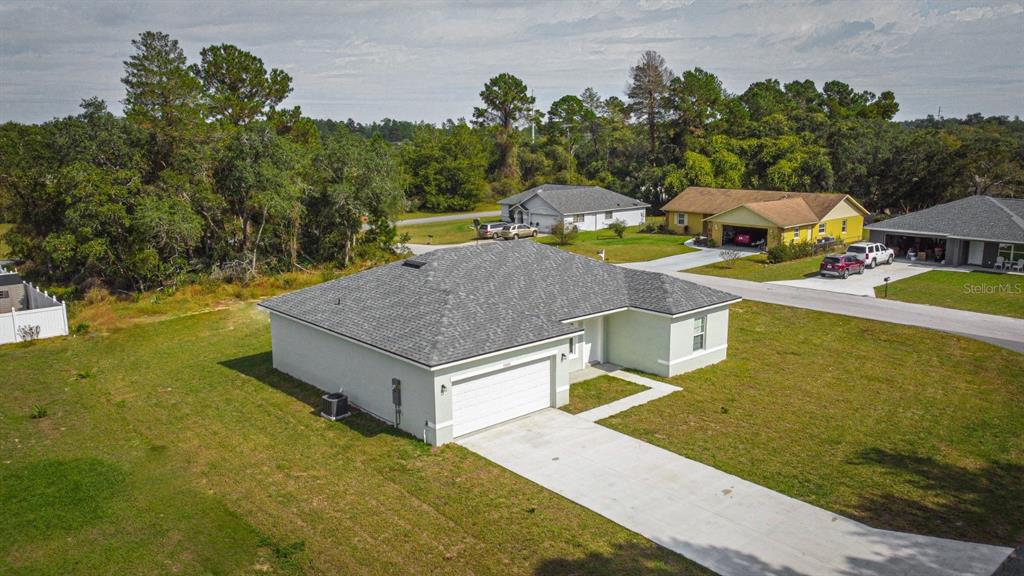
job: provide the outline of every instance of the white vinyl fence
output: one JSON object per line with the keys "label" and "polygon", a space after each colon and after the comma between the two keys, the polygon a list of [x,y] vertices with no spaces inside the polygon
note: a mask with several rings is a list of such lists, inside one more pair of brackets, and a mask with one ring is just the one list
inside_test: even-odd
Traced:
{"label": "white vinyl fence", "polygon": [[25,282],[24,284],[28,309],[0,314],[0,344],[6,344],[31,339],[47,338],[68,335],[69,331],[65,304],[49,294],[34,287],[31,283]]}

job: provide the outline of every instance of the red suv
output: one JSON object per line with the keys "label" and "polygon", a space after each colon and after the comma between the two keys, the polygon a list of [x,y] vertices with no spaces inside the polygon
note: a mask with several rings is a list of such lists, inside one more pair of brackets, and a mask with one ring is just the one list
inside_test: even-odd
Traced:
{"label": "red suv", "polygon": [[847,255],[825,256],[819,267],[819,272],[821,276],[837,276],[845,279],[852,273],[863,274],[865,269],[865,262],[853,256]]}

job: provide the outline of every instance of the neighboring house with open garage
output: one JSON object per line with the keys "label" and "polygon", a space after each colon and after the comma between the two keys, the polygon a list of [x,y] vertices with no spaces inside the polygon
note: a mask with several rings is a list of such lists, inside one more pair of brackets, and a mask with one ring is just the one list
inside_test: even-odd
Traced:
{"label": "neighboring house with open garage", "polygon": [[27,340],[68,335],[68,326],[65,304],[46,292],[35,287],[15,272],[0,267],[0,345]]}
{"label": "neighboring house with open garage", "polygon": [[259,305],[270,313],[274,367],[327,392],[344,392],[355,406],[432,444],[444,444],[456,437],[542,409],[564,405],[569,401],[569,373],[593,363],[608,362],[668,377],[724,360],[727,350],[729,306],[740,299],[734,295],[658,273],[625,269],[533,242],[515,242],[442,249],[267,300]]}
{"label": "neighboring house with open garage", "polygon": [[823,237],[829,237],[849,242],[862,240],[864,218],[868,211],[849,195],[840,193],[814,193],[697,187],[691,185],[661,208],[666,214],[666,224],[671,230],[686,234],[708,236],[720,245],[734,234],[742,233],[749,234],[755,242],[763,240],[768,249],[782,242],[814,242]]}
{"label": "neighboring house with open garage", "polygon": [[1024,199],[998,198],[982,195],[975,195],[874,223],[866,227],[872,241],[885,244],[896,251],[898,257],[903,257],[912,249],[924,258],[954,266],[969,265],[999,269],[1010,269],[1015,265],[1024,270]]}
{"label": "neighboring house with open garage", "polygon": [[580,230],[594,231],[605,228],[616,220],[621,220],[628,226],[636,226],[644,223],[649,205],[633,198],[597,186],[559,185],[544,184],[503,199],[499,202],[503,221],[528,224],[548,233],[557,222],[562,221],[567,225],[574,225]]}

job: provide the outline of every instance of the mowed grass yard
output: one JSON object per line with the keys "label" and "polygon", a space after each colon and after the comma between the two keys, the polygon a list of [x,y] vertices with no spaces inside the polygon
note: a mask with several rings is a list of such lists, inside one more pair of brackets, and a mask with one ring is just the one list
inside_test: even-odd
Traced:
{"label": "mowed grass yard", "polygon": [[572,414],[577,414],[612,402],[620,399],[646,390],[647,388],[641,385],[608,375],[603,375],[587,380],[572,384],[570,390],[570,402],[561,409]]}
{"label": "mowed grass yard", "polygon": [[728,360],[716,365],[668,380],[684,390],[601,421],[607,426],[807,502],[859,520],[876,527],[992,544],[1017,545],[1024,539],[1024,365],[1024,355],[973,340],[929,330],[753,302],[743,302],[732,307]]}
{"label": "mowed grass yard", "polygon": [[819,266],[825,255],[821,254],[809,257],[773,264],[769,263],[765,254],[761,253],[740,258],[729,262],[718,262],[687,270],[685,272],[760,282],[795,280],[814,276],[818,274]]}
{"label": "mowed grass yard", "polygon": [[[159,303],[149,303],[148,322],[130,323],[107,333],[0,348],[0,561],[1,574],[426,574],[705,574],[702,568],[455,445],[434,449],[360,414],[335,424],[313,414],[318,392],[272,369],[268,321],[253,305],[236,303],[223,309],[160,320]],[[49,413],[43,418],[30,418],[37,406]],[[94,323],[115,313],[92,314]]]}
{"label": "mowed grass yard", "polygon": [[[409,243],[418,244],[432,244],[441,245],[466,243],[476,239],[477,233],[473,226],[473,218],[467,219],[405,226],[399,221],[397,230],[399,235],[407,232],[410,236]],[[500,221],[497,217],[480,219],[482,223]]]}
{"label": "mowed grass yard", "polygon": [[[441,212],[419,211],[414,211],[401,214],[398,218],[399,221],[418,218],[459,214],[464,212]],[[471,210],[465,212],[467,213],[493,211],[498,211],[501,209],[500,205],[494,202],[480,202]]]}
{"label": "mowed grass yard", "polygon": [[[903,301],[1020,318],[1024,318],[1024,276],[981,272],[963,272],[934,270],[922,274],[890,283],[888,287],[888,298]],[[875,289],[876,297],[882,297],[885,293],[884,287],[879,287]]]}
{"label": "mowed grass yard", "polygon": [[[695,249],[685,245],[690,236],[667,234],[643,233],[639,232],[640,227],[629,227],[621,239],[609,230],[589,231],[579,232],[570,245],[559,246],[554,237],[548,236],[539,237],[537,241],[596,259],[601,250],[605,251],[607,262],[616,263],[646,261],[695,251]],[[647,219],[657,224],[659,219],[649,218]]]}

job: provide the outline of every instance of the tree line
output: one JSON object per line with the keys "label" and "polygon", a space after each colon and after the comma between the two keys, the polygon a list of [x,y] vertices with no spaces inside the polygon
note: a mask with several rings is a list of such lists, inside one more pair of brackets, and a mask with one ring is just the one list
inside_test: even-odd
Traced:
{"label": "tree line", "polygon": [[346,266],[354,261],[388,256],[396,242],[395,217],[405,209],[464,210],[543,182],[597,184],[659,205],[689,185],[848,192],[874,211],[903,212],[973,193],[1020,195],[1024,184],[1024,121],[1002,117],[933,118],[901,123],[891,121],[899,106],[891,91],[875,95],[833,80],[819,88],[809,80],[784,83],[770,79],[752,84],[741,94],[728,93],[714,74],[696,67],[676,75],[658,54],[646,51],[631,70],[625,97],[600,95],[591,88],[558,99],[545,111],[539,110],[524,81],[508,73],[487,80],[471,117],[434,124],[387,119],[370,124],[311,119],[284,104],[292,90],[292,78],[281,69],[267,69],[259,57],[226,43],[203,48],[198,62],[189,63],[176,40],[160,32],[144,32],[132,42],[134,52],[124,63],[124,116],[113,115],[99,98],[84,99],[80,114],[35,125],[8,122],[0,127],[0,219],[15,223],[6,239],[14,254],[25,259],[24,273],[82,289],[94,284],[136,290],[149,289],[212,273],[241,277],[318,265]]}

